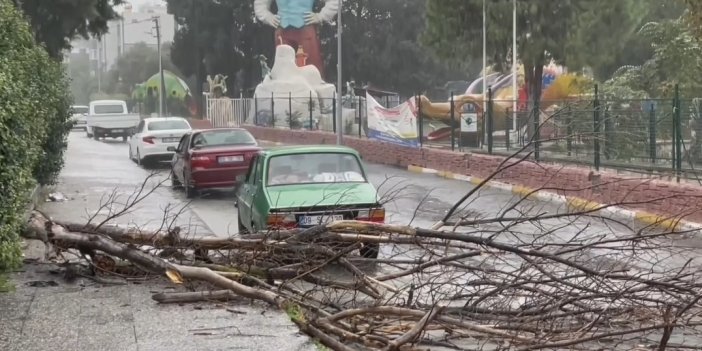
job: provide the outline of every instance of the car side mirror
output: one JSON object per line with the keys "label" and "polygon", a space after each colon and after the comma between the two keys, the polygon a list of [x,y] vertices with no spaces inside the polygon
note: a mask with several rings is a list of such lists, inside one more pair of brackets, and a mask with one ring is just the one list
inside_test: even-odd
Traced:
{"label": "car side mirror", "polygon": [[176,147],[172,146],[168,146],[167,149],[167,151],[172,152],[177,152],[177,151]]}

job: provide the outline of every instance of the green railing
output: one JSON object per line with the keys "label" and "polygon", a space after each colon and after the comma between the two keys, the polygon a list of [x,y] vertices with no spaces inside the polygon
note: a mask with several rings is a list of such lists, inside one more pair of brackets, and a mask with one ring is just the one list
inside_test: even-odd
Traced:
{"label": "green railing", "polygon": [[[509,113],[505,129],[490,128],[505,119],[504,106],[512,105],[512,101],[488,99],[486,103],[484,144],[477,147],[493,154],[500,154],[520,148],[533,153],[534,159],[587,164],[599,169],[603,167],[614,168],[650,173],[671,173],[677,177],[698,178],[702,173],[702,99],[682,99],[676,87],[673,99],[612,99],[601,96],[597,88],[586,98],[539,102],[538,114],[531,108],[523,106],[517,114]],[[509,120],[517,118],[517,130],[512,130]]]}

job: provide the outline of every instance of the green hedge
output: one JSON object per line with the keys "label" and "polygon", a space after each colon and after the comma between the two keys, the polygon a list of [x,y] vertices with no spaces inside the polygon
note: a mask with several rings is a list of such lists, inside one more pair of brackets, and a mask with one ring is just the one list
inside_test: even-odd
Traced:
{"label": "green hedge", "polygon": [[36,44],[29,25],[10,0],[0,0],[0,271],[17,266],[20,262],[19,233],[24,225],[23,218],[30,192],[37,183],[52,184],[62,166],[67,134],[70,130],[69,115],[70,98],[67,81],[62,65],[50,59],[44,49]]}

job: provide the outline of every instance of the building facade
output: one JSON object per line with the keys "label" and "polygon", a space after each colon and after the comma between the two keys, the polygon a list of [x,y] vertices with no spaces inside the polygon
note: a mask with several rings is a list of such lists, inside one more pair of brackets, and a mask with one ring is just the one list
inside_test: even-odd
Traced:
{"label": "building facade", "polygon": [[76,54],[88,54],[96,69],[93,74],[97,75],[97,71],[105,73],[114,65],[119,57],[131,47],[138,43],[143,42],[157,50],[157,42],[154,17],[159,18],[159,24],[161,28],[161,44],[173,41],[177,29],[174,16],[167,13],[166,3],[161,3],[143,5],[136,10],[129,4],[122,7],[120,19],[108,22],[109,32],[99,39],[91,38],[86,40],[81,38],[72,42],[71,55],[66,55],[67,59]]}

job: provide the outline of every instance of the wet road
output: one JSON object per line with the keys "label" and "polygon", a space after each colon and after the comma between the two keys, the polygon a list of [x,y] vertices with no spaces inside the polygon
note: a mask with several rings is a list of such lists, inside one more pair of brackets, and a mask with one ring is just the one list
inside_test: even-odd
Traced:
{"label": "wet road", "polygon": [[[83,206],[68,206],[64,203],[47,204],[65,210],[82,211],[82,217],[86,218],[98,211],[103,219],[110,212],[110,208],[99,208],[114,190],[119,194],[119,204],[112,206],[112,212],[116,212],[131,198],[147,177],[152,176],[144,191],[148,191],[159,184],[152,194],[114,222],[152,228],[167,225],[176,217],[175,222],[182,227],[189,227],[191,235],[204,235],[229,236],[237,233],[237,213],[232,192],[216,192],[206,193],[189,202],[182,191],[170,189],[167,166],[156,169],[144,169],[128,159],[128,145],[119,140],[96,141],[86,138],[84,133],[75,132],[70,135],[62,181],[76,192],[65,194],[74,201],[84,202]],[[387,221],[394,224],[410,224],[414,226],[429,227],[442,217],[451,206],[475,186],[470,183],[442,178],[429,174],[418,174],[388,166],[367,164],[367,171],[371,182],[376,185],[385,204]],[[563,218],[520,224],[513,227],[509,234],[499,237],[505,241],[532,241],[544,233],[552,231],[558,233],[549,236],[549,241],[564,242],[576,236],[580,238],[608,237],[632,234],[631,228],[594,218],[583,217],[579,218]],[[516,217],[523,213],[543,215],[566,212],[566,208],[556,204],[522,199],[518,196],[499,190],[486,188],[479,191],[459,212],[469,218],[490,218],[502,215],[505,210],[510,209],[507,217]],[[387,256],[393,247],[383,247],[382,252]],[[94,190],[102,191],[102,198],[95,198]]]}
{"label": "wet road", "polygon": [[[47,204],[50,214],[66,219],[66,212],[73,222],[90,216],[97,212],[100,219],[121,209],[148,176],[152,176],[145,188],[147,191],[160,183],[150,196],[137,204],[115,222],[156,228],[168,222],[180,210],[176,224],[189,227],[191,234],[225,236],[236,234],[237,215],[232,192],[216,192],[205,194],[189,202],[181,191],[171,189],[166,166],[156,170],[144,169],[128,159],[128,145],[118,140],[96,141],[86,138],[84,133],[72,133],[69,139],[65,168],[62,173],[62,189],[67,189],[68,202],[56,202]],[[411,173],[405,170],[381,165],[367,164],[367,171],[371,182],[377,186],[385,202],[388,222],[428,227],[442,218],[448,208],[474,187],[470,183],[440,178],[434,175]],[[499,240],[505,242],[566,242],[574,238],[596,240],[633,234],[631,227],[594,218],[579,217],[554,219],[516,225],[510,232],[500,235]],[[460,212],[469,218],[489,218],[501,215],[505,209],[511,209],[508,216],[515,217],[524,212],[543,215],[566,212],[562,205],[528,200],[523,201],[517,196],[500,190],[482,189]],[[640,253],[635,257],[623,257],[604,252],[598,256],[598,249],[593,249],[588,256],[588,265],[595,266],[618,264],[634,266],[642,271],[664,271],[684,265],[689,257],[698,262],[690,263],[690,267],[698,267],[701,260],[696,252],[675,252],[663,247],[672,243],[671,239],[661,240],[661,249]],[[410,248],[383,244],[380,256],[413,256]],[[111,207],[100,206],[112,194],[116,194],[119,200]],[[700,247],[698,238],[685,241],[684,246]],[[482,229],[493,230],[500,225],[484,225],[475,230],[478,236]],[[472,275],[456,276],[456,281],[470,281]],[[500,265],[510,266],[514,262],[492,262],[496,269]],[[338,275],[342,269],[334,269],[327,274]],[[466,262],[480,263],[481,258],[471,259]],[[167,209],[172,215],[163,216]],[[97,189],[102,195],[93,195]]]}
{"label": "wet road", "polygon": [[[69,182],[74,191],[65,195],[76,201],[85,202],[83,217],[87,218],[96,212],[107,216],[109,209],[99,207],[100,202],[105,202],[115,189],[120,198],[120,204],[127,202],[142,185],[147,177],[152,176],[144,188],[144,193],[153,190],[153,193],[117,222],[153,227],[161,225],[166,208],[173,214],[185,207],[177,223],[188,225],[202,235],[228,236],[237,232],[237,215],[232,192],[215,192],[205,193],[188,203],[183,192],[170,188],[167,165],[156,169],[144,169],[128,159],[128,146],[120,140],[97,141],[86,138],[84,133],[74,132],[69,137],[65,168],[62,174],[62,182]],[[427,227],[439,220],[452,204],[473,187],[470,183],[444,179],[428,174],[415,174],[402,169],[368,163],[367,170],[371,182],[378,187],[381,196],[386,205],[388,221],[398,224],[408,224]],[[486,189],[467,206],[466,213],[472,216],[494,216],[519,199],[511,194],[496,190]],[[103,199],[88,199],[84,196],[96,190],[102,194]],[[549,204],[537,204],[541,207],[538,211],[557,211],[556,207],[548,208]],[[520,208],[533,207],[534,203],[528,202]],[[121,206],[114,206],[113,211],[118,211]],[[65,207],[60,202],[55,205]],[[160,184],[157,189],[151,189]]]}
{"label": "wet road", "polygon": [[[110,209],[100,207],[114,191],[120,196],[120,205],[131,199],[147,178],[152,177],[142,192],[153,191],[151,195],[135,206],[133,210],[117,221],[151,227],[160,226],[164,221],[164,213],[167,209],[172,214],[184,208],[177,223],[189,226],[202,235],[228,236],[237,233],[237,214],[232,192],[215,192],[205,193],[189,202],[182,191],[170,189],[167,165],[153,169],[144,169],[128,159],[128,146],[120,140],[97,141],[86,138],[84,133],[74,132],[69,137],[65,168],[62,173],[62,181],[71,183],[74,193],[64,194],[75,200],[86,202],[83,217],[87,218],[99,210],[100,214],[107,215]],[[376,186],[386,207],[388,221],[395,224],[411,224],[415,226],[429,227],[444,216],[447,210],[474,186],[467,182],[445,179],[429,174],[418,174],[392,167],[367,163],[366,168],[371,182]],[[519,201],[519,205],[510,213],[516,216],[520,211],[535,214],[546,214],[566,211],[560,205],[527,200],[520,201],[518,196],[497,189],[482,189],[464,207],[461,213],[469,218],[482,217],[495,217]],[[597,221],[584,219],[570,224],[575,225],[588,225],[590,231],[613,229]],[[102,195],[103,199],[87,199],[80,195],[85,195],[97,189]],[[562,223],[554,220],[542,222],[556,226]],[[113,212],[119,210],[121,206],[113,206]],[[157,190],[152,188],[161,183]]]}

